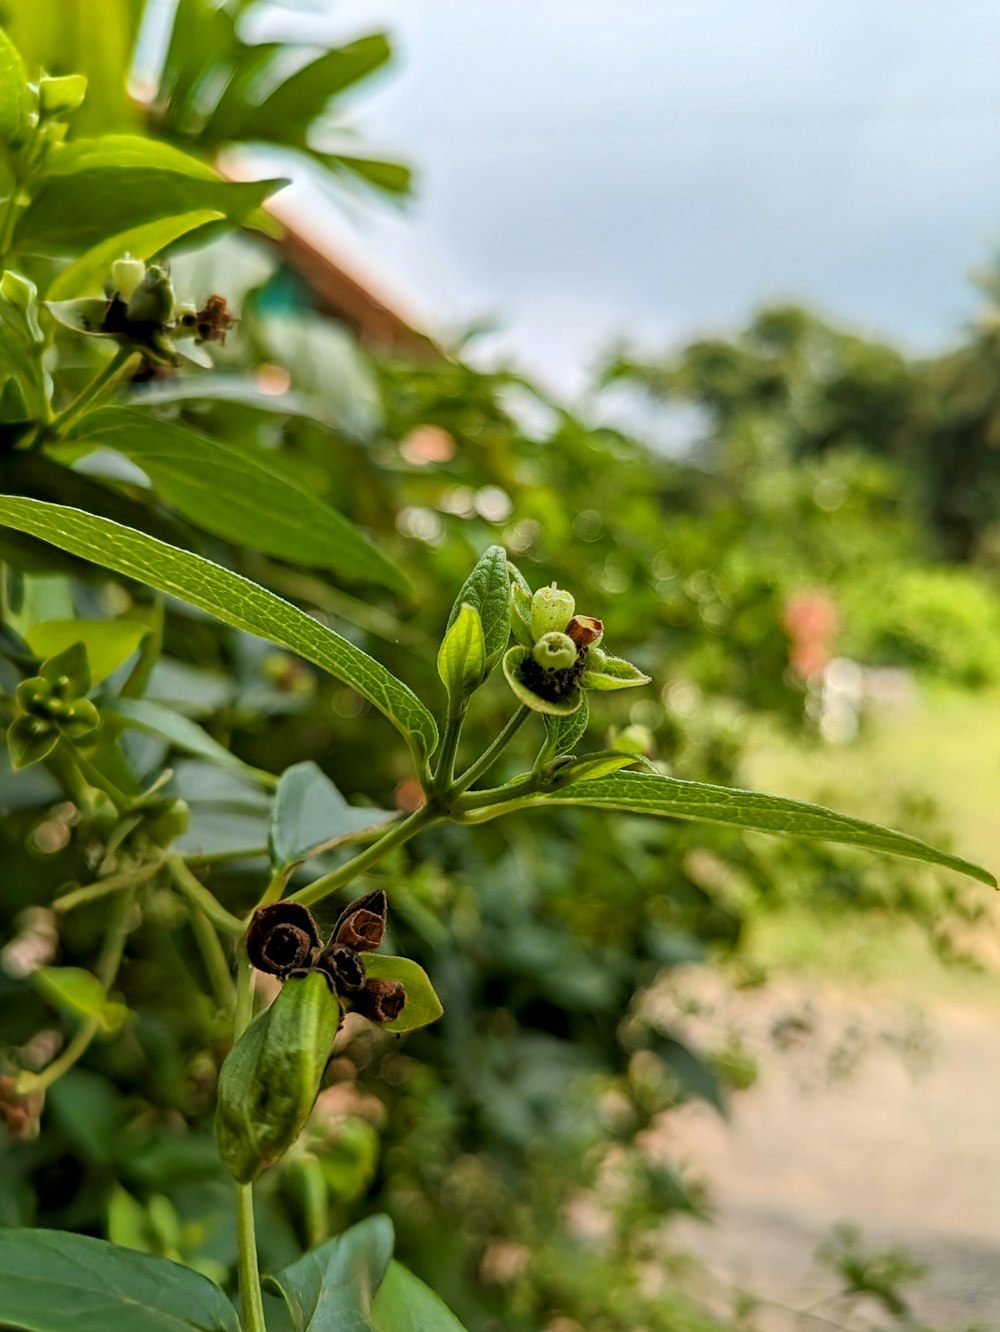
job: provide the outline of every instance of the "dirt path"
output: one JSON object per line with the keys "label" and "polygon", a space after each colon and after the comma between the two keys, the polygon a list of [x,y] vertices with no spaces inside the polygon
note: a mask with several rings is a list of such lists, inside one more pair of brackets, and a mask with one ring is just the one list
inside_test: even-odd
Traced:
{"label": "dirt path", "polygon": [[[835,1287],[835,1278],[814,1263],[815,1250],[839,1221],[855,1222],[873,1247],[903,1245],[931,1268],[926,1278],[912,1289],[912,1306],[919,1319],[945,1329],[1000,1327],[1000,1006],[937,1006],[926,1017],[924,1038],[892,1042],[891,1034],[901,1018],[897,1007],[825,994],[815,1001],[824,1029],[798,1031],[797,1047],[762,1057],[759,1083],[736,1099],[728,1125],[702,1105],[691,1105],[672,1120],[662,1147],[688,1161],[709,1180],[718,1215],[712,1228],[686,1223],[679,1229],[684,1242],[705,1261],[713,1276],[793,1308],[833,1317],[823,1300]],[[851,1072],[830,1082],[828,1061],[816,1045],[835,1051],[837,1024],[859,1055]],[[787,994],[756,1001],[768,1005],[767,1014],[750,1014],[750,1032],[774,1031],[790,998]],[[814,1320],[794,1319],[775,1310],[758,1321],[763,1327],[819,1328]],[[858,1030],[875,1036],[859,1043]]]}

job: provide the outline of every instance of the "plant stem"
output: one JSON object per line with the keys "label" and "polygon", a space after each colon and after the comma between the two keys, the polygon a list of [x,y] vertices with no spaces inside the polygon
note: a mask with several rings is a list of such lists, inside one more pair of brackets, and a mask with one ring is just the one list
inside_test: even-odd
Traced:
{"label": "plant stem", "polygon": [[220,1009],[227,1013],[234,1010],[236,995],[228,960],[215,928],[201,909],[193,905],[190,920],[192,931],[202,957],[216,1003]]}
{"label": "plant stem", "polygon": [[126,363],[135,353],[133,348],[119,348],[111,359],[70,404],[49,423],[45,430],[46,436],[61,435],[72,420],[99,395]]}
{"label": "plant stem", "polygon": [[374,864],[391,850],[402,845],[423,829],[440,820],[443,816],[431,804],[424,806],[390,829],[376,842],[343,865],[323,876],[291,896],[288,900],[311,906],[349,882]]}
{"label": "plant stem", "polygon": [[243,923],[223,907],[212,894],[194,875],[180,856],[175,855],[168,858],[168,862],[176,887],[197,909],[201,910],[217,929],[233,937],[242,937],[244,930]]}
{"label": "plant stem", "polygon": [[183,854],[182,859],[189,868],[205,867],[230,862],[268,857],[269,851],[266,846],[260,846],[213,852]]}
{"label": "plant stem", "polygon": [[462,793],[491,768],[507,745],[531,714],[532,710],[523,704],[509,720],[484,753],[461,776],[451,788],[451,795]]}
{"label": "plant stem", "polygon": [[[238,1271],[242,1310],[242,1322],[245,1332],[266,1332],[255,1235],[252,1182],[235,1184],[238,1252]],[[250,1024],[253,1014],[253,970],[242,946],[238,968],[234,1012],[234,1044]]]}
{"label": "plant stem", "polygon": [[[86,1020],[60,1055],[39,1074],[21,1073],[16,1084],[18,1092],[44,1091],[75,1065],[101,1029],[99,1018],[93,1017]],[[115,903],[115,907],[96,967],[97,976],[107,995],[117,975],[129,929],[129,923],[135,899],[134,887]]]}
{"label": "plant stem", "polygon": [[155,877],[163,866],[163,862],[157,860],[75,889],[56,899],[52,904],[55,911],[61,913],[67,912],[114,893],[142,884]]}
{"label": "plant stem", "polygon": [[451,786],[454,779],[455,758],[466,714],[464,707],[461,712],[454,716],[449,715],[442,740],[439,757],[432,785],[432,793],[441,797]]}

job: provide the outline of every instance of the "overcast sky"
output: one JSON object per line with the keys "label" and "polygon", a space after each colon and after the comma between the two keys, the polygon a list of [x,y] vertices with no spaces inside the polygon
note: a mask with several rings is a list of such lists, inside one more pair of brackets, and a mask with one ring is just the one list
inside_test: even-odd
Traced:
{"label": "overcast sky", "polygon": [[652,349],[741,322],[762,301],[788,297],[807,300],[837,318],[894,336],[915,349],[934,348],[954,336],[975,307],[969,272],[991,260],[1000,237],[1000,5],[994,0],[442,0],[330,0],[312,7],[325,33],[347,38],[381,27],[393,34],[398,53],[394,69],[354,103],[353,115],[369,140],[410,160],[419,170],[419,194],[404,213],[358,210],[349,225],[436,325],[450,328],[495,315],[507,332],[494,342],[560,389],[574,391],[601,348],[623,334]]}

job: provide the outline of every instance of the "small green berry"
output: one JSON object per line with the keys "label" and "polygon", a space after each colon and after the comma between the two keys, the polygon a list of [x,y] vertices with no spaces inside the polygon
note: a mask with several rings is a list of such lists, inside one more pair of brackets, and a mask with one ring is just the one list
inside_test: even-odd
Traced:
{"label": "small green berry", "polygon": [[534,645],[532,656],[537,664],[547,670],[564,670],[574,666],[578,653],[576,645],[564,632],[551,631],[543,634]]}
{"label": "small green berry", "polygon": [[112,264],[112,282],[115,289],[122,300],[128,302],[135,291],[143,281],[146,275],[146,265],[141,259],[135,258],[127,253]]}

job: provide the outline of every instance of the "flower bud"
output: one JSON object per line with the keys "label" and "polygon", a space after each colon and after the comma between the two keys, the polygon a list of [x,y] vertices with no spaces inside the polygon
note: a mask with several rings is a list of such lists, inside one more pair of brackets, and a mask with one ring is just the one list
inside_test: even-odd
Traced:
{"label": "flower bud", "polygon": [[232,1175],[242,1183],[250,1182],[294,1144],[314,1104],[331,1048],[342,1018],[339,1002],[330,990],[324,974],[314,971],[287,980],[269,1009],[262,1013],[236,1042],[220,1069],[215,1130],[220,1155]]}
{"label": "flower bud", "polygon": [[254,914],[247,929],[246,948],[250,962],[256,969],[284,978],[294,971],[307,965],[320,942],[318,930],[311,912],[303,904],[287,901],[280,901],[261,906]]}
{"label": "flower bud", "polygon": [[133,291],[127,303],[127,317],[131,322],[165,325],[172,319],[175,308],[175,295],[169,275],[163,268],[153,265],[147,269],[143,278]]}
{"label": "flower bud", "polygon": [[535,662],[544,669],[553,671],[570,669],[576,662],[578,654],[576,646],[566,633],[551,631],[543,634],[535,644],[532,654]]}
{"label": "flower bud", "polygon": [[87,77],[77,74],[60,76],[42,76],[38,83],[39,109],[42,116],[49,116],[63,114],[77,110],[82,104],[85,98],[87,87]]}
{"label": "flower bud", "polygon": [[141,259],[135,258],[127,253],[112,264],[112,282],[115,290],[123,301],[128,302],[143,281],[146,275],[146,265]]}
{"label": "flower bud", "polygon": [[531,605],[531,630],[535,640],[552,631],[564,631],[575,611],[575,601],[571,593],[553,586],[540,589],[533,594]]}
{"label": "flower bud", "polygon": [[156,845],[165,848],[186,831],[190,821],[190,809],[186,801],[178,798],[164,801],[162,808],[157,808],[145,821],[146,832]]}

